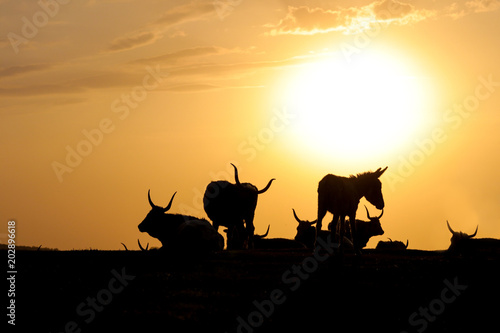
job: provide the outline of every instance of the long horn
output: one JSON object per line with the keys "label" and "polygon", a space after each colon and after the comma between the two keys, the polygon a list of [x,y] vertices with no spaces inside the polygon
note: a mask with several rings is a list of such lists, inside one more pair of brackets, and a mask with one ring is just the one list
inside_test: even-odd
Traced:
{"label": "long horn", "polygon": [[260,239],[265,238],[268,234],[270,227],[270,226],[269,224],[266,232],[266,233],[262,235],[259,235],[255,234],[254,237],[258,239]]}
{"label": "long horn", "polygon": [[155,206],[150,197],[150,190],[148,190],[148,199],[149,203],[153,209]]}
{"label": "long horn", "polygon": [[407,242],[405,246],[405,249],[407,249],[409,244],[409,240],[407,238]]}
{"label": "long horn", "polygon": [[142,251],[148,251],[149,243],[147,244],[146,248],[143,248],[142,244],[141,244],[139,239],[138,238],[138,243],[139,247],[141,250]]}
{"label": "long horn", "polygon": [[296,220],[299,224],[302,223],[306,223],[310,225],[311,226],[317,222],[317,220],[311,222],[307,221],[300,220],[296,213],[294,209],[292,209],[294,216]]}
{"label": "long horn", "polygon": [[455,232],[451,227],[447,219],[447,224],[449,231],[453,234],[455,234]]}
{"label": "long horn", "polygon": [[380,219],[383,215],[384,211],[382,208],[382,211],[380,215],[377,219]]}
{"label": "long horn", "polygon": [[478,230],[478,226],[477,225],[475,232],[473,234],[468,236],[470,238],[474,238],[472,237],[476,236]]}
{"label": "long horn", "polygon": [[300,223],[304,221],[300,220],[296,213],[294,209],[292,209],[293,213],[294,216],[297,222]]}
{"label": "long horn", "polygon": [[237,185],[241,186],[240,180],[239,180],[237,167],[232,163],[230,164],[234,167],[235,173],[235,180]]}
{"label": "long horn", "polygon": [[175,192],[172,197],[168,205],[167,204],[167,208],[166,206],[163,211],[166,212],[171,208],[172,202],[177,192]]}
{"label": "long horn", "polygon": [[371,219],[367,206],[366,208],[366,205],[364,205],[364,206],[365,208],[367,213],[367,217],[370,221]]}
{"label": "long horn", "polygon": [[271,179],[265,188],[257,192],[259,194],[261,194],[267,191],[271,185],[271,183],[276,179],[274,178],[272,179]]}

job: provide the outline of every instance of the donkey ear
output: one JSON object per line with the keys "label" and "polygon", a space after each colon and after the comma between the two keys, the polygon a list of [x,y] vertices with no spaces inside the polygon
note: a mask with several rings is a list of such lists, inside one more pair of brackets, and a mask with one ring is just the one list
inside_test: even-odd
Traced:
{"label": "donkey ear", "polygon": [[388,167],[383,168],[385,169],[380,168],[375,171],[375,174],[377,177],[378,178],[386,171]]}

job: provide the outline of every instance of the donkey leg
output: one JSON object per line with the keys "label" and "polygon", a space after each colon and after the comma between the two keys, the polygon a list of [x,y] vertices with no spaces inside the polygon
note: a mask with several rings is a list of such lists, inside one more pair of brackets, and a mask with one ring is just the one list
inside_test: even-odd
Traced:
{"label": "donkey leg", "polygon": [[334,214],[331,223],[331,225],[329,225],[329,229],[331,233],[332,241],[336,241],[335,240],[337,236],[337,228],[340,216],[338,214]]}
{"label": "donkey leg", "polygon": [[318,207],[318,211],[316,225],[316,234],[318,235],[322,228],[322,221],[327,212],[326,209],[324,209],[320,207]]}
{"label": "donkey leg", "polygon": [[343,243],[344,243],[343,240],[345,232],[345,217],[344,215],[340,215],[340,224],[339,241],[339,247],[342,254],[344,246]]}

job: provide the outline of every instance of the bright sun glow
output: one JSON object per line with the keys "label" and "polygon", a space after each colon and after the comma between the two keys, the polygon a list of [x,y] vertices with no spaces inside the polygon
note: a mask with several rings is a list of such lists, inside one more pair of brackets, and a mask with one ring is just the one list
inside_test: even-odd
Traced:
{"label": "bright sun glow", "polygon": [[290,106],[297,114],[294,131],[294,135],[306,149],[337,157],[340,156],[352,160],[391,153],[408,143],[425,121],[423,109],[423,90],[416,75],[409,66],[390,57],[374,53],[369,53],[349,63],[344,59],[333,59],[319,61],[302,68],[300,73],[290,83],[286,98]]}

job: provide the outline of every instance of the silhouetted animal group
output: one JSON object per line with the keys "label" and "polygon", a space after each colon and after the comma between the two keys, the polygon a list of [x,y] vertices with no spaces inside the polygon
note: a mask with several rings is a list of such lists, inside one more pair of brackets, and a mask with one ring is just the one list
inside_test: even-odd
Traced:
{"label": "silhouetted animal group", "polygon": [[[203,198],[204,209],[212,224],[205,219],[179,214],[168,214],[176,193],[174,193],[166,208],[154,205],[148,190],[148,201],[152,209],[138,226],[140,230],[161,241],[163,250],[185,253],[204,253],[220,251],[224,249],[224,240],[218,231],[220,225],[226,228],[228,250],[253,248],[257,249],[300,248],[314,249],[318,239],[333,241],[337,243],[341,253],[346,247],[357,253],[366,246],[371,237],[384,234],[380,221],[385,204],[382,193],[382,185],[379,178],[388,168],[380,168],[373,172],[364,172],[355,176],[345,177],[328,174],[318,184],[318,204],[317,219],[312,222],[300,219],[293,209],[293,214],[298,224],[295,240],[280,238],[266,238],[270,229],[263,235],[254,235],[255,228],[253,222],[259,194],[265,193],[275,179],[271,179],[261,191],[251,183],[240,183],[237,166],[231,164],[234,168],[235,184],[221,180],[208,183]],[[488,239],[485,241],[471,242],[477,231],[472,235],[454,232],[448,224],[448,228],[453,235],[449,252],[460,253],[483,246],[491,246],[500,241]],[[382,212],[378,217],[372,217],[365,205],[368,221],[356,220],[356,213],[362,196]],[[376,248],[380,250],[407,250],[408,242],[393,241],[389,239],[388,243],[380,240]],[[333,218],[326,230],[322,230],[322,221],[327,212],[333,213]]]}

